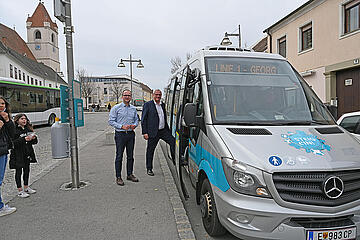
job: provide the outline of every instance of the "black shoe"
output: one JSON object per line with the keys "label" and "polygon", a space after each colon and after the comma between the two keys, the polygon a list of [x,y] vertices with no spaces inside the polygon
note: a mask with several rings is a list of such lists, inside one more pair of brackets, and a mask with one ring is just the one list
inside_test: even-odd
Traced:
{"label": "black shoe", "polygon": [[150,176],[154,176],[154,172],[151,170],[147,170],[147,174]]}
{"label": "black shoe", "polygon": [[124,186],[124,182],[121,177],[120,177],[116,179],[116,183],[121,186]]}
{"label": "black shoe", "polygon": [[128,176],[127,175],[127,180],[129,180],[133,182],[139,182],[138,178],[137,178],[132,174]]}

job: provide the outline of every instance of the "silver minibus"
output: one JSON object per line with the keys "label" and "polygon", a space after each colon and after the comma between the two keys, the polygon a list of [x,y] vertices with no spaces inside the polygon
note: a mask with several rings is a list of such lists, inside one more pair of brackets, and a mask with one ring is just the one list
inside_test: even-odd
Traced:
{"label": "silver minibus", "polygon": [[360,223],[360,142],[337,124],[327,108],[287,60],[279,55],[213,47],[200,50],[181,68],[172,76],[169,84],[165,89],[165,102],[169,125],[176,140],[176,165],[184,197],[188,195],[187,187],[182,178],[189,176],[196,191],[196,200],[199,205],[205,230],[212,236],[222,235],[227,231],[242,239],[278,239],[291,240],[358,239],[360,234]]}

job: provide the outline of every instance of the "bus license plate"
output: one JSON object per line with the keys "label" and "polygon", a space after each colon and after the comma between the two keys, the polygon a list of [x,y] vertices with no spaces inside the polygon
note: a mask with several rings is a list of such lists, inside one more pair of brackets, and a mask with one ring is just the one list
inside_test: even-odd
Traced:
{"label": "bus license plate", "polygon": [[320,230],[307,230],[307,236],[306,240],[346,240],[355,239],[356,237],[356,227],[353,227],[349,228],[334,229]]}

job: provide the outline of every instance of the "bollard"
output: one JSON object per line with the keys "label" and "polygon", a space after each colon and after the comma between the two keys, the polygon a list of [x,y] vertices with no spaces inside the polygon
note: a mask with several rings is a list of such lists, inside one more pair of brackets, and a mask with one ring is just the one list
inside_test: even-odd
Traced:
{"label": "bollard", "polygon": [[51,127],[51,139],[52,153],[52,157],[55,159],[66,158],[70,156],[69,144],[69,140],[70,132],[69,123],[61,123],[59,122],[59,118],[55,118],[55,122]]}

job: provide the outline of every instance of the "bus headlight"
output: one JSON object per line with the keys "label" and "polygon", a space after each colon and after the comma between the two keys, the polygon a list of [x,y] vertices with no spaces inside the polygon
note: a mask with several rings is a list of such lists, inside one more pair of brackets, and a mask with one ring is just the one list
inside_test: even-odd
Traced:
{"label": "bus headlight", "polygon": [[247,188],[253,186],[255,182],[253,178],[250,174],[247,174],[243,172],[237,171],[235,171],[233,175],[234,175],[234,181],[237,186],[241,188]]}
{"label": "bus headlight", "polygon": [[257,176],[262,177],[262,171],[260,170],[244,164],[236,160],[228,158],[222,158],[222,162],[226,178],[231,188],[237,192],[248,195],[260,197],[271,198],[271,196],[267,189],[264,185],[260,183]]}

